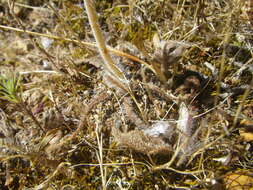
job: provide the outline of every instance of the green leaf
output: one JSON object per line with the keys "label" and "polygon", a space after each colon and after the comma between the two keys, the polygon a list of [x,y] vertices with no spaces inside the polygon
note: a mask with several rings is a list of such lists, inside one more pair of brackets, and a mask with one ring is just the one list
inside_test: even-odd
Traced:
{"label": "green leaf", "polygon": [[21,92],[21,87],[20,83],[21,77],[17,74],[10,74],[6,76],[2,75],[0,75],[0,99],[6,100],[10,102],[17,103],[21,102],[20,101],[20,97],[19,95]]}

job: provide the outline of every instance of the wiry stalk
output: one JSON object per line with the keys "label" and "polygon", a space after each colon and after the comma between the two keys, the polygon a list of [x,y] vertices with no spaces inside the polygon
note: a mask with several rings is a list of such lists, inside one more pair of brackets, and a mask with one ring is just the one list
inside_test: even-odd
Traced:
{"label": "wiry stalk", "polygon": [[[96,49],[97,45],[94,43],[86,42],[72,39],[63,37],[57,36],[51,34],[47,34],[35,32],[27,30],[16,28],[8,26],[0,25],[0,29],[8,30],[13,31],[24,33],[26,33],[33,36],[40,36],[45,37],[56,40],[59,40],[67,42],[71,42],[77,44],[86,46],[91,47],[95,47]],[[137,57],[113,48],[107,45],[107,49],[112,53],[118,56],[121,56],[139,63],[143,65],[149,69],[154,73],[156,73],[156,72],[153,67],[146,62],[142,60],[141,60]]]}
{"label": "wiry stalk", "polygon": [[117,68],[108,52],[102,32],[98,24],[98,20],[96,11],[94,7],[94,4],[92,0],[84,0],[84,2],[88,17],[90,25],[91,25],[92,31],[94,35],[100,54],[105,64],[106,69],[111,73],[120,85],[118,85],[124,87],[121,89],[126,90],[127,90],[133,99],[141,113],[142,117],[145,118],[143,113],[131,90],[128,85],[124,75],[119,69],[120,68]]}
{"label": "wiry stalk", "polygon": [[125,78],[123,73],[115,66],[111,57],[108,52],[102,32],[98,24],[98,20],[97,16],[92,0],[84,0],[84,2],[88,17],[90,25],[91,25],[92,31],[94,35],[99,51],[102,58],[105,64],[106,69],[116,77],[118,78],[116,79],[124,80]]}
{"label": "wiry stalk", "polygon": [[96,130],[96,134],[98,145],[98,149],[100,149],[96,152],[97,158],[99,162],[101,176],[102,184],[102,189],[105,190],[106,190],[106,169],[103,165],[103,140],[102,135],[103,134],[99,135],[98,129],[99,131],[98,126],[97,124]]}

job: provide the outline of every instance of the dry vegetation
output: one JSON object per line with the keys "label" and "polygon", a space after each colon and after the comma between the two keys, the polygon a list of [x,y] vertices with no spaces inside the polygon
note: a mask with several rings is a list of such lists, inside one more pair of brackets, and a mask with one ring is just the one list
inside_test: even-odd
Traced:
{"label": "dry vegetation", "polygon": [[[130,0],[126,1],[118,0],[35,0],[2,0],[0,4],[0,169],[0,189],[60,189],[64,190],[85,189],[202,189],[253,190],[253,79],[252,52],[253,43],[252,8],[252,0]],[[98,16],[98,23],[92,23],[88,17],[85,3],[93,2]],[[106,43],[107,47],[99,50],[95,42],[94,34],[100,37],[100,49]],[[97,30],[91,30],[91,24],[96,24]]]}

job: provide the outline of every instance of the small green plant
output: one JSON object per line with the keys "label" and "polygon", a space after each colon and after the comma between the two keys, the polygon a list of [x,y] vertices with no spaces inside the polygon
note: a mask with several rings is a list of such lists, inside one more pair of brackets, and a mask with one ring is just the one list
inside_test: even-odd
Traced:
{"label": "small green plant", "polygon": [[20,83],[20,79],[21,79],[20,75],[16,74],[11,74],[8,76],[0,75],[0,99],[6,100],[13,103],[19,103],[21,102],[21,98],[20,93],[21,95],[22,89]]}
{"label": "small green plant", "polygon": [[16,104],[21,110],[23,112],[29,116],[40,129],[44,132],[46,132],[44,130],[25,101],[23,101],[22,96],[21,76],[19,74],[15,73],[10,73],[12,74],[7,74],[6,76],[2,75],[0,75],[0,99],[7,100],[8,102]]}

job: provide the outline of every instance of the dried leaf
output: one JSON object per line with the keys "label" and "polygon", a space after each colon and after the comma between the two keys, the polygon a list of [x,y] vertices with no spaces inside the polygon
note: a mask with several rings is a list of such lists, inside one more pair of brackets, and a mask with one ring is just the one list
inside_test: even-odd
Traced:
{"label": "dried leaf", "polygon": [[218,158],[214,158],[212,159],[218,162],[220,162],[224,165],[228,165],[228,164],[231,160],[232,159],[232,155],[230,154],[227,155],[223,157]]}
{"label": "dried leaf", "polygon": [[246,172],[240,172],[236,173],[232,173],[225,176],[224,181],[227,190],[252,190],[253,188],[253,177],[249,176]]}
{"label": "dried leaf", "polygon": [[249,142],[253,141],[253,133],[252,132],[248,132],[244,129],[240,129],[239,131],[240,135],[243,139],[244,141]]}
{"label": "dried leaf", "polygon": [[156,49],[160,49],[158,48],[163,49],[164,46],[166,42],[165,41],[161,41],[158,34],[156,32],[153,37],[153,44],[155,48]]}
{"label": "dried leaf", "polygon": [[199,130],[194,131],[195,126],[193,125],[195,124],[194,120],[185,104],[186,103],[181,103],[179,110],[179,117],[177,125],[177,128],[180,132],[178,140],[180,149],[180,158],[177,164],[178,166],[185,162],[188,157],[195,151],[198,146],[197,142],[197,138],[199,131]]}
{"label": "dried leaf", "polygon": [[193,119],[190,115],[189,111],[185,104],[186,103],[181,103],[179,110],[179,117],[177,125],[178,130],[180,130],[181,131],[183,135],[190,137],[191,137],[192,133],[193,125]]}
{"label": "dried leaf", "polygon": [[160,40],[158,36],[159,35],[154,35],[153,40],[154,45],[156,48],[154,55],[154,61],[160,63],[160,71],[159,73],[163,76],[157,76],[159,77],[165,82],[170,78],[172,77],[171,71],[168,71],[174,69],[180,58],[181,58],[184,51],[189,45],[180,42],[174,41],[168,41]]}
{"label": "dried leaf", "polygon": [[51,144],[56,141],[56,138],[58,142],[59,140],[60,139],[62,135],[62,131],[57,128],[55,129],[49,130],[46,135],[40,142],[37,146],[37,151],[43,150],[46,147],[50,144]]}
{"label": "dried leaf", "polygon": [[240,135],[243,139],[244,141],[249,142],[253,141],[253,122],[249,120],[248,120],[245,119],[241,121],[240,124],[243,128],[242,127],[239,131]]}
{"label": "dried leaf", "polygon": [[6,176],[6,180],[4,185],[7,186],[11,185],[13,182],[14,178],[11,176],[9,171],[7,171]]}

